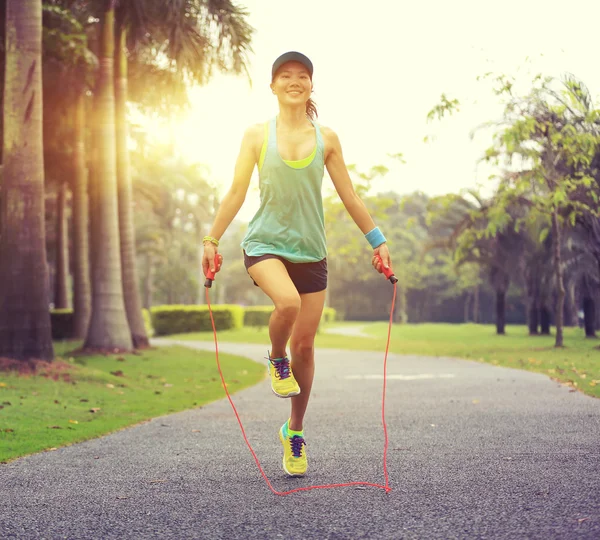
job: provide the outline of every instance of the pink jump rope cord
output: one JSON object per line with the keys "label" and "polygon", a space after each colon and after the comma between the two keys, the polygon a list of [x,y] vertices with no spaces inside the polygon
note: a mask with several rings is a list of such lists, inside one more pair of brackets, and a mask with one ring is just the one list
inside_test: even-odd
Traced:
{"label": "pink jump rope cord", "polygon": [[[295,492],[306,491],[314,489],[324,489],[360,485],[370,486],[383,489],[388,493],[393,490],[389,485],[389,480],[387,466],[388,437],[385,416],[385,403],[387,376],[387,362],[393,317],[397,288],[397,281],[391,268],[383,268],[384,275],[392,282],[394,289],[389,321],[388,334],[384,359],[384,373],[382,399],[382,420],[384,436],[383,466],[385,481],[385,485],[368,482],[354,482],[335,484],[316,485],[294,489],[282,492],[275,490],[265,473],[251,445],[248,440],[237,410],[228,391],[226,383],[220,365],[216,330],[211,307],[208,288],[210,288],[214,279],[215,273],[209,269],[207,273],[205,285],[206,289],[206,298],[212,325],[215,343],[216,361],[218,369],[224,390],[233,410],[241,430],[244,439],[256,463],[261,474],[270,490],[275,494],[281,496],[285,496]],[[217,268],[217,272],[220,267],[221,259],[218,255]]]}

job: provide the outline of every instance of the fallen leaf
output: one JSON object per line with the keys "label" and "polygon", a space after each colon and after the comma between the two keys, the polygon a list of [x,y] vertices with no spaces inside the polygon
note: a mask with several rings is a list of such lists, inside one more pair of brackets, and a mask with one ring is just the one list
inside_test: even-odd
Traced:
{"label": "fallen leaf", "polygon": [[106,385],[107,388],[113,388],[116,386],[112,385],[114,384],[108,383]]}
{"label": "fallen leaf", "polygon": [[197,429],[193,429],[192,432],[199,432],[202,430]]}
{"label": "fallen leaf", "polygon": [[125,358],[121,356],[122,357],[118,357],[117,360],[117,361],[121,362],[125,362],[126,360]]}
{"label": "fallen leaf", "polygon": [[57,425],[53,425],[55,426],[50,426],[51,429],[62,429],[62,427]]}
{"label": "fallen leaf", "polygon": [[77,420],[73,420],[69,419],[69,423],[76,424],[78,424],[78,421]]}
{"label": "fallen leaf", "polygon": [[165,382],[164,387],[173,387],[173,384],[166,383]]}
{"label": "fallen leaf", "polygon": [[99,408],[94,408],[90,409],[91,414],[92,413],[95,413],[100,410],[102,409]]}
{"label": "fallen leaf", "polygon": [[52,448],[47,449],[47,451],[56,451],[57,449],[56,447],[52,447]]}
{"label": "fallen leaf", "polygon": [[0,382],[0,387],[5,387],[7,386],[6,383],[2,382]]}
{"label": "fallen leaf", "polygon": [[125,375],[124,374],[122,370],[118,370],[116,371],[112,371],[110,372],[112,375],[121,377]]}
{"label": "fallen leaf", "polygon": [[86,399],[80,399],[80,402],[87,402],[90,400]]}
{"label": "fallen leaf", "polygon": [[126,499],[127,499],[130,497],[120,496],[115,497],[119,500]]}
{"label": "fallen leaf", "polygon": [[473,399],[472,402],[474,404],[478,404],[479,402],[479,400],[477,399]]}

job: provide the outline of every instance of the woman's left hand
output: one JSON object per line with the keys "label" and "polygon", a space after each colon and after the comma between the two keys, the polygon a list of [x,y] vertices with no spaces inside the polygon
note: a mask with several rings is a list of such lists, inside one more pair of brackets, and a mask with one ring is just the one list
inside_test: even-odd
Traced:
{"label": "woman's left hand", "polygon": [[[372,264],[375,269],[380,273],[384,272],[383,271],[382,263],[387,268],[391,267],[391,259],[387,245],[385,243],[374,249],[373,253]],[[378,254],[381,258],[381,263],[376,256]]]}

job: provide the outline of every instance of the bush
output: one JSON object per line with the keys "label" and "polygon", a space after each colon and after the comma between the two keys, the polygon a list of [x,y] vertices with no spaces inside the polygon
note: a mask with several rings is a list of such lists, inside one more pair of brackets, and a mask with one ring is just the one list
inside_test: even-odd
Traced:
{"label": "bush", "polygon": [[259,327],[263,327],[268,326],[270,317],[274,309],[273,306],[253,306],[244,308],[244,318],[243,322],[244,326]]}
{"label": "bush", "polygon": [[53,340],[58,340],[71,339],[73,336],[73,329],[74,313],[72,309],[55,309],[50,311],[51,321],[51,334]]}
{"label": "bush", "polygon": [[[166,305],[153,307],[150,310],[153,329],[156,336],[183,333],[211,331],[212,327],[208,305]],[[244,309],[241,305],[212,305],[212,310],[215,326],[218,331],[242,328],[244,320]]]}
{"label": "bush", "polygon": [[[250,307],[246,307],[244,311],[244,320],[243,322],[244,326],[263,327],[268,326],[270,317],[273,310],[273,306],[252,306]],[[325,323],[335,322],[337,316],[337,311],[333,308],[325,307],[320,322]]]}
{"label": "bush", "polygon": [[326,307],[323,312],[322,319],[321,317],[321,322],[329,323],[334,321],[337,320],[337,313],[335,309],[330,307]]}
{"label": "bush", "polygon": [[152,325],[151,315],[149,311],[145,308],[142,309],[142,314],[147,337],[150,338],[155,335],[153,326]]}

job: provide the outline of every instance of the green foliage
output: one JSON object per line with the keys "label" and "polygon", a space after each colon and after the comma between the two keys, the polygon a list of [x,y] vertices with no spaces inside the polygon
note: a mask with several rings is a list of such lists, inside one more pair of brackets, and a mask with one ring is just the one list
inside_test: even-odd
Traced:
{"label": "green foliage", "polygon": [[150,311],[144,308],[142,310],[142,314],[144,322],[145,329],[146,331],[146,335],[150,338],[154,336],[154,329],[152,325],[152,321]]}
{"label": "green foliage", "polygon": [[[250,306],[244,308],[244,320],[243,322],[244,326],[260,327],[264,327],[268,326],[270,317],[273,311],[273,306],[267,306]],[[325,307],[321,319],[321,323],[330,323],[337,320],[337,311],[333,308]]]}
{"label": "green foliage", "polygon": [[[184,305],[153,306],[150,311],[153,326],[156,336],[212,330],[212,325],[208,306]],[[234,305],[212,305],[214,323],[217,331],[242,328],[244,320],[244,310],[242,306]]]}
{"label": "green foliage", "polygon": [[244,320],[243,322],[244,326],[263,327],[268,326],[271,315],[273,311],[273,306],[252,306],[244,308]]}

